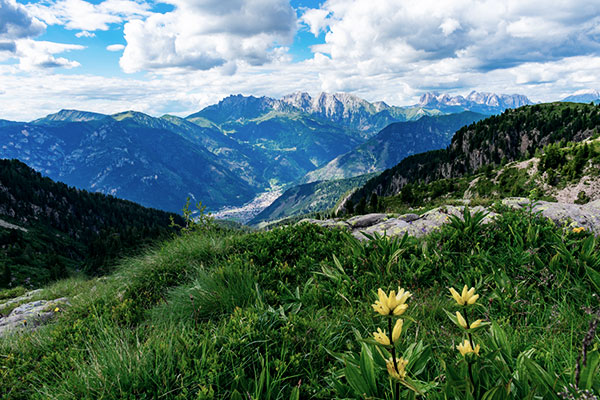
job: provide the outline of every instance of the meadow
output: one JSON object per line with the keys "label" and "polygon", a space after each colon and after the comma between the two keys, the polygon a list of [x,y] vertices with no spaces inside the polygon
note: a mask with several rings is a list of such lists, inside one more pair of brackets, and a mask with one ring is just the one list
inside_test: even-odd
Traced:
{"label": "meadow", "polygon": [[[594,331],[600,317],[600,247],[592,234],[580,229],[563,229],[534,213],[492,207],[501,214],[494,224],[482,224],[482,214],[465,213],[464,219],[451,217],[443,228],[423,238],[375,236],[360,242],[344,232],[303,224],[250,233],[220,228],[205,221],[184,229],[182,234],[147,250],[144,254],[123,260],[113,274],[94,279],[75,278],[59,281],[44,289],[47,297],[69,296],[71,303],[53,322],[33,333],[0,338],[0,396],[5,399],[376,399],[591,399],[600,395],[600,340]],[[405,296],[396,297],[402,287]]]}

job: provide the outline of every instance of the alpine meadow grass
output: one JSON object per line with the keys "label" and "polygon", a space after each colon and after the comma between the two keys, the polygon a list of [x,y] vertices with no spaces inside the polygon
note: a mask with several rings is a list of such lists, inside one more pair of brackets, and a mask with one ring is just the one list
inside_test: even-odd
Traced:
{"label": "alpine meadow grass", "polygon": [[0,397],[7,399],[326,399],[338,398],[406,399],[529,399],[592,398],[600,393],[599,339],[591,329],[599,313],[599,244],[587,231],[563,230],[535,214],[504,209],[493,224],[483,224],[478,215],[451,223],[424,238],[378,236],[369,241],[358,241],[345,232],[304,224],[251,233],[214,228],[189,231],[135,257],[123,260],[115,274],[90,280],[76,279],[57,283],[47,292],[70,297],[71,304],[52,323],[32,333],[0,339]]}

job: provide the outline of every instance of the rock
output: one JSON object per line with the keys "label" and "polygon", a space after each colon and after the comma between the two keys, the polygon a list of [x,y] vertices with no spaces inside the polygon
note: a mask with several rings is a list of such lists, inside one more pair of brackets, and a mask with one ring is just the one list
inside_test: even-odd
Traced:
{"label": "rock", "polygon": [[[332,220],[316,220],[306,219],[300,222],[310,222],[326,227],[342,227],[350,229],[353,236],[360,240],[368,240],[366,235],[375,235],[400,236],[406,233],[415,237],[420,237],[437,230],[450,220],[450,216],[457,216],[462,219],[465,206],[455,206],[449,205],[433,209],[420,216],[416,214],[406,214],[396,217],[385,214],[370,214],[353,217],[346,221],[338,219]],[[564,203],[557,203],[541,201],[536,202],[532,212],[538,213],[551,220],[559,226],[568,228],[581,227],[600,236],[600,200],[583,205]],[[526,209],[530,207],[531,201],[526,198],[508,198],[501,201],[505,205],[513,208]],[[471,213],[482,211],[487,213],[482,224],[492,223],[498,215],[481,206],[469,208]]]}
{"label": "rock", "polygon": [[22,303],[37,294],[43,291],[42,289],[35,289],[37,290],[30,291],[21,296],[15,298],[9,299],[4,302],[0,301],[0,312],[1,314],[3,308],[6,308],[14,304],[18,304]]}
{"label": "rock", "polygon": [[354,229],[351,234],[358,239],[363,240],[367,239],[363,232],[369,235],[373,235],[376,233],[380,235],[394,236],[398,236],[404,234],[407,230],[410,225],[409,223],[398,218],[392,218],[372,226],[365,229]]}
{"label": "rock", "polygon": [[31,331],[50,320],[53,316],[69,303],[67,298],[60,298],[51,301],[43,300],[39,300],[23,304],[17,307],[6,317],[0,318],[0,337],[7,335],[9,333],[14,333],[18,332]]}
{"label": "rock", "polygon": [[340,219],[332,219],[320,220],[307,218],[298,222],[298,224],[306,223],[310,223],[318,225],[323,227],[330,228],[338,227],[343,228],[348,228],[349,224],[345,221]]}
{"label": "rock", "polygon": [[405,214],[398,217],[398,219],[408,222],[412,222],[420,218],[420,216],[416,214],[412,213],[407,213],[409,214]]}
{"label": "rock", "polygon": [[[552,220],[557,226],[573,228],[578,227],[583,227],[588,231],[595,233],[596,235],[600,234],[600,201],[596,201],[582,205],[567,203],[558,203],[542,201],[537,201],[532,211]],[[515,208],[527,209],[530,205],[530,200],[523,198],[511,198],[503,200],[503,204]]]}
{"label": "rock", "polygon": [[362,228],[371,226],[376,224],[387,219],[389,215],[381,213],[373,213],[369,214],[356,216],[351,218],[346,221],[352,228]]}

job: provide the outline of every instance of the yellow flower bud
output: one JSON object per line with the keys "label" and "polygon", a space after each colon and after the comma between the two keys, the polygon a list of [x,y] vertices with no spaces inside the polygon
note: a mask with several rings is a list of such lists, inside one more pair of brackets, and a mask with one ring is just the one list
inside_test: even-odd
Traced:
{"label": "yellow flower bud", "polygon": [[454,288],[450,288],[450,292],[455,301],[460,305],[464,305],[464,302],[459,294]]}
{"label": "yellow flower bud", "polygon": [[470,329],[473,329],[479,327],[481,325],[482,321],[483,320],[479,319],[470,324]]}
{"label": "yellow flower bud", "polygon": [[458,310],[456,313],[456,317],[458,322],[464,329],[468,329],[468,325],[466,321],[462,315]]}
{"label": "yellow flower bud", "polygon": [[477,355],[479,355],[480,346],[478,345],[475,346],[474,350],[469,340],[465,339],[461,344],[457,345],[457,349],[458,349],[462,356],[464,356],[469,353],[474,353]]}
{"label": "yellow flower bud", "polygon": [[450,288],[450,292],[452,296],[457,303],[457,304],[462,306],[465,305],[471,305],[475,303],[479,297],[479,295],[475,293],[475,288],[468,289],[467,284],[463,288],[462,292],[460,295],[454,288]]}
{"label": "yellow flower bud", "polygon": [[389,346],[390,344],[389,338],[386,333],[387,332],[380,330],[382,329],[378,327],[377,332],[373,332],[374,339],[380,344],[381,344],[385,346]]}
{"label": "yellow flower bud", "polygon": [[405,289],[398,288],[398,295],[393,289],[388,296],[380,287],[378,290],[378,298],[372,306],[375,311],[382,315],[388,315],[392,314],[397,316],[402,314],[408,307],[405,303],[407,299],[411,296],[411,293],[404,290]]}
{"label": "yellow flower bud", "polygon": [[409,361],[402,358],[396,358],[396,362],[390,357],[386,362],[386,367],[389,375],[393,378],[399,380],[403,380],[406,376],[406,367]]}
{"label": "yellow flower bud", "polygon": [[406,304],[400,304],[402,305],[398,305],[393,311],[393,315],[398,316],[402,315],[406,310],[408,307],[408,305]]}
{"label": "yellow flower bud", "polygon": [[399,338],[401,334],[403,326],[403,321],[402,319],[398,319],[396,322],[392,331],[392,341],[395,343]]}

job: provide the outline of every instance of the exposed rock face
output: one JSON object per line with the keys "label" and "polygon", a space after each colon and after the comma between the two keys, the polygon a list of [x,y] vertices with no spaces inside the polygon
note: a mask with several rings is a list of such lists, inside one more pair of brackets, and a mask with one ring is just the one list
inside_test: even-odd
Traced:
{"label": "exposed rock face", "polygon": [[[429,211],[420,216],[416,214],[406,214],[398,216],[383,214],[370,214],[353,217],[347,220],[338,219],[320,220],[305,219],[299,222],[313,223],[326,227],[339,227],[347,229],[360,241],[368,238],[363,234],[372,235],[376,234],[391,236],[400,236],[407,233],[411,236],[420,237],[437,230],[444,224],[448,222],[451,215],[462,217],[464,206],[442,206]],[[600,236],[600,200],[583,205],[546,202],[542,201],[536,202],[532,210],[533,213],[538,213],[551,220],[560,227],[571,229],[577,227],[581,227]],[[528,209],[530,205],[530,200],[526,198],[508,198],[503,201],[504,205],[519,209]],[[498,214],[480,206],[470,208],[471,213],[482,211],[487,213],[483,221],[484,224],[492,223]]]}
{"label": "exposed rock face", "polygon": [[[12,311],[7,317],[0,317],[0,337],[4,336],[10,333],[29,331],[34,330],[41,325],[49,321],[54,315],[62,310],[64,306],[69,304],[67,298],[60,298],[53,300],[39,300],[22,304],[12,310]],[[28,294],[19,298],[11,300],[13,304],[24,299],[33,296]],[[5,306],[10,302],[2,304]]]}
{"label": "exposed rock face", "polygon": [[[600,200],[599,200],[582,205],[566,203],[557,203],[541,201],[536,203],[532,211],[535,213],[539,212],[545,217],[551,220],[560,227],[571,228],[582,227],[596,235],[600,235]],[[530,207],[530,200],[523,198],[510,198],[504,200],[502,203],[511,207],[525,209]]]}
{"label": "exposed rock face", "polygon": [[534,104],[526,96],[515,94],[509,95],[473,91],[465,97],[461,96],[451,96],[447,94],[429,93],[422,95],[419,101],[418,106],[438,109],[447,112],[452,112],[468,110],[490,114],[495,114],[503,111],[508,108],[517,108],[526,105]]}

